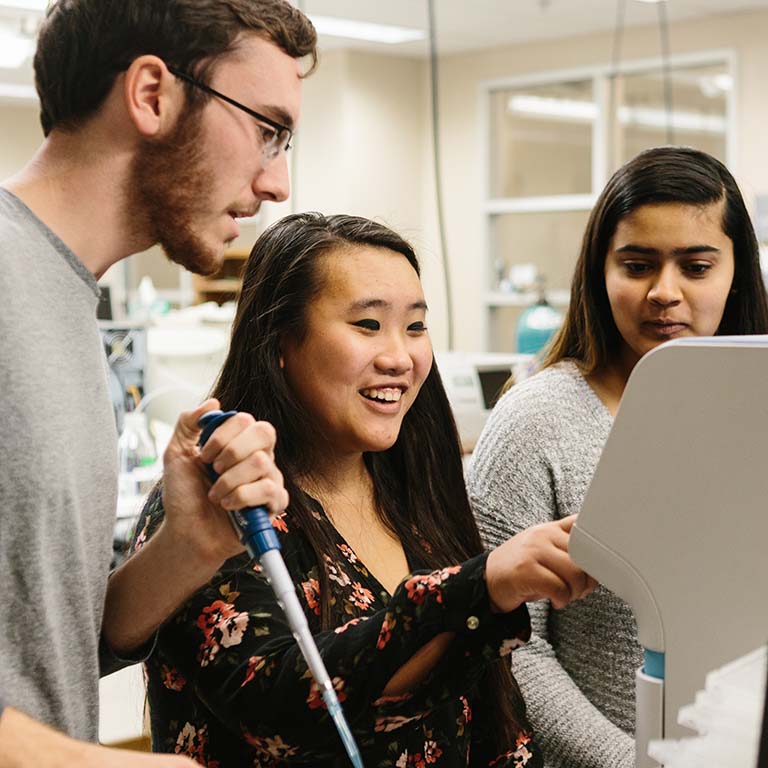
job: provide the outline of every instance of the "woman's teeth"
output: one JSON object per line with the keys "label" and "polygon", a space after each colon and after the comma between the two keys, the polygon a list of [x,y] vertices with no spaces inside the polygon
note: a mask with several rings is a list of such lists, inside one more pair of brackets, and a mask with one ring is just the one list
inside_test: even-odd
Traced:
{"label": "woman's teeth", "polygon": [[383,388],[379,389],[373,388],[360,391],[363,396],[369,399],[387,402],[397,402],[401,397],[403,391],[398,388]]}

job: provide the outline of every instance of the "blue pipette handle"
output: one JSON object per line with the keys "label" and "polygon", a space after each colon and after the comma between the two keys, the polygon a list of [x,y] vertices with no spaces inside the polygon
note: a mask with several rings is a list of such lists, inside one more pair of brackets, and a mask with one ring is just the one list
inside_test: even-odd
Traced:
{"label": "blue pipette handle", "polygon": [[[280,546],[275,530],[271,523],[267,509],[262,506],[228,512],[228,514],[248,552],[251,557],[258,559],[266,552],[273,549],[279,550]],[[218,426],[238,412],[234,411],[223,412],[215,410],[204,414],[199,421],[199,425],[203,430],[199,439],[199,445],[203,447]],[[215,482],[218,476],[212,465],[208,464],[206,469],[211,479]]]}
{"label": "blue pipette handle", "polygon": [[[261,506],[228,512],[229,517],[250,556],[259,560],[268,578],[299,647],[315,680],[322,690],[322,696],[354,768],[364,768],[359,750],[352,734],[329,676],[310,631],[307,620],[296,595],[295,588],[280,553],[279,539],[271,523],[267,509]],[[218,426],[237,413],[233,411],[224,412],[216,410],[205,413],[198,422],[202,432],[198,442],[200,446],[204,445]],[[214,482],[218,477],[212,465],[206,465],[207,472]]]}

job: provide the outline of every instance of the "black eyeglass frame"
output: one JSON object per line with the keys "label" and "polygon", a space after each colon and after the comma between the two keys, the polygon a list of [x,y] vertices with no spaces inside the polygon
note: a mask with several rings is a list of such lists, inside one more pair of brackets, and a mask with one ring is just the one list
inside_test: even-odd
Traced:
{"label": "black eyeglass frame", "polygon": [[248,107],[228,96],[216,90],[178,69],[166,64],[168,71],[175,76],[202,91],[222,100],[227,103],[239,109],[259,121],[262,122],[275,129],[278,137],[287,133],[288,139],[285,143],[285,150],[289,148],[293,137],[293,133],[292,129]]}

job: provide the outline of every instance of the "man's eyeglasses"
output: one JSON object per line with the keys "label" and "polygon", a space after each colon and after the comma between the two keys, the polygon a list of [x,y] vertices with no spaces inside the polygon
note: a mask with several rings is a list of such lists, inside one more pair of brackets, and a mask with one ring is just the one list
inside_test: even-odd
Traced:
{"label": "man's eyeglasses", "polygon": [[265,116],[212,88],[172,66],[167,66],[168,70],[175,76],[196,88],[217,98],[241,110],[259,122],[260,134],[263,145],[262,151],[265,162],[271,161],[279,155],[281,151],[287,151],[290,147],[293,134],[291,129]]}

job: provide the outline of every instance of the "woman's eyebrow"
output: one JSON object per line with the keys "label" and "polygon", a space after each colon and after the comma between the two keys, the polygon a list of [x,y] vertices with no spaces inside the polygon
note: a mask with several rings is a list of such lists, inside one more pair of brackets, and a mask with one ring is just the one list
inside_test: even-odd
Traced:
{"label": "woman's eyebrow", "polygon": [[[354,312],[373,308],[380,309],[392,309],[392,303],[382,299],[371,298],[357,300],[349,305],[349,311]],[[407,308],[409,311],[422,309],[426,311],[428,307],[425,301],[420,300],[410,304]]]}
{"label": "woman's eyebrow", "polygon": [[[681,248],[676,248],[671,251],[675,255],[688,255],[700,253],[712,253],[719,254],[721,250],[713,246],[702,244],[698,244]],[[644,255],[656,256],[662,254],[659,249],[633,244],[628,244],[615,249],[615,253],[636,253]]]}

